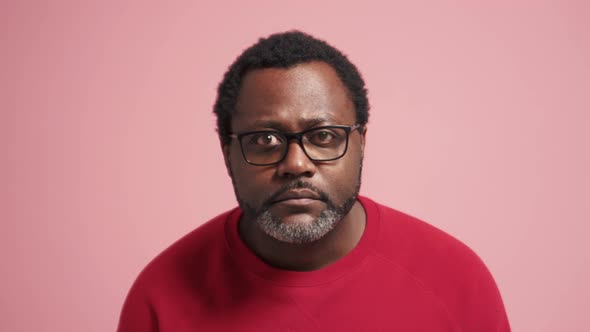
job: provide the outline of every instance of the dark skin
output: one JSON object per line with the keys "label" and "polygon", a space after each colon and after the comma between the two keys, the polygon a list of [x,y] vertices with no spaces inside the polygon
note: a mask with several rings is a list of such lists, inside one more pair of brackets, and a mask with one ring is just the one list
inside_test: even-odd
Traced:
{"label": "dark skin", "polygon": [[[248,72],[243,79],[236,110],[232,118],[232,132],[239,133],[260,130],[276,130],[286,132],[298,132],[311,128],[326,125],[352,125],[356,123],[354,106],[348,95],[347,90],[331,66],[322,62],[309,62],[286,69],[280,68],[259,69]],[[340,205],[355,193],[359,179],[365,141],[366,131],[354,131],[350,134],[348,152],[340,159],[327,162],[312,162],[294,140],[289,143],[289,152],[281,163],[268,166],[256,166],[248,164],[243,158],[238,142],[234,140],[222,147],[226,164],[238,197],[252,207],[259,207],[272,194],[284,185],[296,181],[306,182],[326,193],[335,204]],[[310,243],[294,244],[280,241],[263,232],[253,218],[244,214],[239,223],[239,232],[242,239],[249,248],[270,265],[288,270],[307,271],[320,269],[340,259],[354,248],[364,232],[366,216],[362,206],[357,200],[349,212],[337,223],[335,228],[318,240]],[[321,201],[314,201],[296,209],[277,204],[270,207],[270,211],[284,222],[300,224],[313,222],[327,206]]]}

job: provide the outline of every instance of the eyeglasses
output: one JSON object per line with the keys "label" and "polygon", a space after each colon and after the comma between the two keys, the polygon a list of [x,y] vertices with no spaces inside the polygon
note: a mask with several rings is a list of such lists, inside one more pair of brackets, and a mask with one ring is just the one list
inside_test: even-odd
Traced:
{"label": "eyeglasses", "polygon": [[349,134],[353,131],[363,127],[359,123],[351,126],[337,125],[325,126],[312,128],[298,133],[286,133],[270,130],[249,132],[238,134],[233,134],[227,135],[231,138],[237,138],[240,144],[243,157],[250,164],[258,166],[265,166],[281,163],[288,153],[289,143],[293,139],[297,140],[299,145],[310,160],[315,161],[330,161],[338,159],[344,156],[347,150]]}

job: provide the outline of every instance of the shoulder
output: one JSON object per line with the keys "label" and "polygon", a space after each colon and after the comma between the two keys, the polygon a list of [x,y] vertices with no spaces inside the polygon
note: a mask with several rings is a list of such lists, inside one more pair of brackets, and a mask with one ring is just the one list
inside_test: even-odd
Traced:
{"label": "shoulder", "polygon": [[157,329],[158,319],[176,310],[186,304],[186,295],[189,291],[206,287],[207,267],[209,262],[215,260],[222,260],[225,254],[226,245],[224,232],[226,221],[234,209],[218,216],[200,226],[171,245],[149,263],[142,271],[136,279],[128,293],[120,315],[118,331],[151,331]]}
{"label": "shoulder", "polygon": [[380,204],[371,201],[375,206],[379,220],[379,233],[375,245],[375,254],[387,262],[404,271],[427,291],[433,293],[447,308],[460,326],[471,327],[484,332],[480,324],[497,325],[498,331],[507,331],[507,323],[504,306],[496,284],[486,265],[475,252],[461,241],[441,230],[419,219]]}
{"label": "shoulder", "polygon": [[185,281],[190,278],[198,277],[198,271],[202,271],[202,266],[208,262],[213,257],[219,257],[224,254],[227,249],[225,238],[225,228],[226,220],[235,209],[223,213],[208,221],[201,225],[172,244],[153,259],[141,272],[137,278],[131,291],[142,292],[152,295],[156,295],[153,293],[161,293],[166,286],[174,284],[181,285]]}
{"label": "shoulder", "polygon": [[[375,245],[375,253],[399,265],[421,279],[430,277],[433,272],[447,271],[471,273],[474,268],[488,270],[479,257],[467,245],[445,232],[419,219],[381,204],[367,200],[374,205],[376,213],[374,214],[379,220],[379,230]],[[438,275],[437,280],[442,276]]]}
{"label": "shoulder", "polygon": [[429,262],[427,268],[432,269],[437,269],[437,262],[446,266],[449,258],[462,263],[454,267],[461,269],[465,265],[482,265],[480,258],[465,244],[449,234],[422,220],[375,202],[380,219],[380,228],[378,240],[376,244],[376,250],[383,255],[400,263],[412,270],[422,267],[424,262]]}

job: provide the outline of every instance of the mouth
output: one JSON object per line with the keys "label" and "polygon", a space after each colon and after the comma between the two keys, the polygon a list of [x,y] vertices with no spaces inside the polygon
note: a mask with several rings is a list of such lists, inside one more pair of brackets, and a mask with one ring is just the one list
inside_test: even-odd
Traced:
{"label": "mouth", "polygon": [[294,189],[283,193],[276,197],[272,202],[272,204],[277,204],[300,205],[305,205],[313,203],[322,200],[319,194],[311,190],[307,189]]}

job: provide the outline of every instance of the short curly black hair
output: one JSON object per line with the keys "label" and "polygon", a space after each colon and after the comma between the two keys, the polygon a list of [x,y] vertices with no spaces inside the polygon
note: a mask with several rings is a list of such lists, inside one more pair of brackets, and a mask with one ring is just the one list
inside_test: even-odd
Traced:
{"label": "short curly black hair", "polygon": [[357,123],[364,125],[368,122],[369,105],[364,81],[359,71],[348,59],[344,54],[324,41],[302,32],[294,30],[286,32],[274,34],[266,38],[261,38],[258,42],[247,49],[231,64],[218,87],[217,99],[214,106],[214,112],[217,118],[217,130],[222,146],[230,142],[229,134],[231,133],[231,116],[234,111],[240,91],[241,82],[246,73],[252,70],[267,68],[288,68],[298,64],[314,61],[321,61],[331,65],[347,88],[351,99],[355,107]]}

